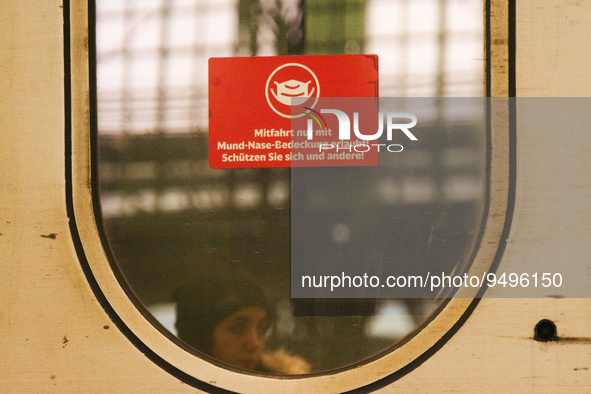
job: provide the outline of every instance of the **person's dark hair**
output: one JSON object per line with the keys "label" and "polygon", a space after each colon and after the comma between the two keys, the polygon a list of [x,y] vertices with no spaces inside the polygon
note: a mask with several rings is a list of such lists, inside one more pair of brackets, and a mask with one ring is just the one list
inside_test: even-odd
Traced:
{"label": "person's dark hair", "polygon": [[254,278],[245,272],[239,270],[219,269],[213,266],[211,271],[198,275],[190,281],[176,289],[172,297],[176,303],[176,326],[178,337],[192,347],[207,354],[211,354],[212,340],[213,331],[217,324],[242,308],[256,306],[262,307],[267,313],[269,320],[273,320],[274,316],[273,309],[261,287]]}

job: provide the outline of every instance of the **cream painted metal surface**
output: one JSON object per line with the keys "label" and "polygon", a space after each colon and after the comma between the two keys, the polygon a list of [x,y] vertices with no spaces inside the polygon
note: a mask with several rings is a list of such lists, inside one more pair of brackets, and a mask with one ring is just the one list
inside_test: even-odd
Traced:
{"label": "cream painted metal surface", "polygon": [[[0,259],[0,386],[5,393],[32,392],[196,392],[194,388],[179,381],[144,356],[111,321],[95,297],[80,266],[70,230],[66,205],[62,7],[59,1],[30,2],[4,1],[0,5]],[[413,392],[591,393],[591,302],[586,299],[483,299],[459,331],[442,348],[414,370],[379,392]],[[539,259],[574,256],[590,268],[591,211],[580,206],[589,203],[591,183],[590,143],[587,129],[572,124],[570,141],[558,138],[555,108],[517,107],[517,185],[514,217],[501,267],[511,267],[533,254]],[[85,252],[99,283],[116,310],[143,342],[176,366],[209,382],[242,392],[339,392],[390,374],[406,364],[445,331],[469,301],[459,300],[436,322],[442,329],[432,327],[390,356],[365,367],[341,374],[286,381],[235,374],[204,362],[178,348],[147,324],[112,279],[96,233],[89,193],[87,63],[84,29],[86,14],[83,2],[72,4],[73,147],[75,216]],[[591,64],[591,48],[580,35],[591,27],[591,3],[567,3],[555,0],[544,2],[527,2],[517,6],[517,95],[556,96],[588,96],[591,90],[587,80]],[[501,219],[491,220],[488,236],[498,238],[504,217],[508,164],[506,147],[493,151],[493,182],[499,186],[490,207]],[[507,43],[505,21],[491,26],[498,56],[493,53],[492,95],[504,96],[507,78],[503,45]],[[570,341],[542,343],[533,340],[533,327],[543,317],[556,322],[559,336]],[[503,138],[507,119],[501,116],[493,126],[493,138]],[[483,260],[492,252],[480,249]],[[563,201],[560,212],[552,202]],[[496,140],[495,146],[506,146],[506,141]],[[567,227],[556,226],[556,222],[573,224]],[[554,61],[549,68],[543,59]]]}
{"label": "cream painted metal surface", "polygon": [[157,392],[173,391],[184,386],[145,358],[115,327],[96,300],[79,265],[70,234],[65,202],[65,192],[63,15],[60,1],[27,2],[3,0],[0,4],[0,112],[0,271],[0,391],[4,393],[54,393]]}

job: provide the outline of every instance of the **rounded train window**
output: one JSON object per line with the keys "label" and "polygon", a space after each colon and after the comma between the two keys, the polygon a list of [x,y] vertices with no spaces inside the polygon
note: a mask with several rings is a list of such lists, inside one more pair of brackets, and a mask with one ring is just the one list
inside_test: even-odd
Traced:
{"label": "rounded train window", "polygon": [[478,1],[347,0],[339,3],[313,0],[127,1],[96,0],[96,157],[98,166],[97,201],[109,261],[127,295],[157,329],[183,351],[218,368],[253,375],[318,376],[372,363],[406,345],[438,316],[461,286],[453,281],[471,270],[485,229],[490,178],[489,129],[483,89],[483,3]]}

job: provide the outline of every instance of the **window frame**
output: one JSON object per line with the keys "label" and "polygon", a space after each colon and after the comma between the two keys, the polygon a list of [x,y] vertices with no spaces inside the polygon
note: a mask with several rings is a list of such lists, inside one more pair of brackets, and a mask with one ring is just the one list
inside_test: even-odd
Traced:
{"label": "window frame", "polygon": [[[302,376],[271,376],[241,371],[225,366],[210,358],[200,355],[163,328],[147,311],[127,285],[110,251],[103,228],[98,197],[96,107],[96,70],[94,48],[94,2],[64,2],[66,70],[66,174],[68,211],[75,247],[81,266],[96,297],[119,330],[141,351],[156,364],[184,382],[204,391],[248,392],[319,393],[330,387],[332,391],[344,392],[357,389],[372,390],[390,384],[413,370],[434,354],[459,330],[477,306],[481,295],[469,289],[444,302],[432,316],[410,336],[392,348],[375,356],[358,366]],[[515,186],[515,129],[514,104],[511,99],[496,99],[488,101],[487,154],[487,190],[484,219],[469,271],[481,273],[497,266],[503,253],[512,218]],[[508,5],[496,0],[487,0],[485,4],[486,44],[486,92],[489,97],[508,97],[514,90],[514,18],[512,26],[510,16],[514,1]]]}

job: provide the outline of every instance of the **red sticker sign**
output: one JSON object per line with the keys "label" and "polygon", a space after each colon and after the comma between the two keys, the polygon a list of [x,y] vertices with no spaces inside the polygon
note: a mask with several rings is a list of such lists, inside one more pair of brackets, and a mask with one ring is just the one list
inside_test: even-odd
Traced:
{"label": "red sticker sign", "polygon": [[[378,87],[378,60],[376,55],[329,55],[321,56],[209,58],[209,163],[212,168],[286,167],[292,166],[294,141],[304,140],[305,130],[294,130],[294,120],[314,117],[320,99],[324,97],[377,97]],[[333,166],[352,165],[377,165],[377,155],[344,155],[342,160],[334,160],[329,163],[319,164],[317,160],[308,162],[299,159],[296,166],[329,165]],[[329,128],[322,132],[334,135]]]}

